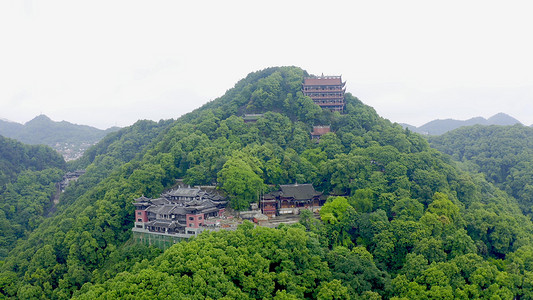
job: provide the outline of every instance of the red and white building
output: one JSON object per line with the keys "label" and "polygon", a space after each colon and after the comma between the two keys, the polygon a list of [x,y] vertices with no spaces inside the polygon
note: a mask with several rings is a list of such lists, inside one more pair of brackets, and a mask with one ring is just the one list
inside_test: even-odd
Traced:
{"label": "red and white building", "polygon": [[183,236],[185,237],[195,235],[205,229],[207,219],[220,216],[224,212],[227,202],[224,198],[217,194],[208,192],[197,188],[179,188],[162,194],[160,198],[152,199],[143,196],[134,200],[135,212],[135,222],[134,231],[166,234]]}

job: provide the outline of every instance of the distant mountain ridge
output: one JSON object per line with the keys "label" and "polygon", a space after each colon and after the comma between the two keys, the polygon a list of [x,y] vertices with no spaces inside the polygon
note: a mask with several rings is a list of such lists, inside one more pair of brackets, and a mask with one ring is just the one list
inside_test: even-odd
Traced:
{"label": "distant mountain ridge", "polygon": [[45,115],[40,115],[22,125],[18,123],[2,119],[0,122],[0,135],[14,139],[27,144],[40,144],[50,146],[63,155],[66,160],[71,160],[80,157],[87,148],[101,140],[106,135],[111,132],[117,131],[119,127],[113,127],[106,130],[101,130],[90,126],[73,124],[65,121],[55,122]]}
{"label": "distant mountain ridge", "polygon": [[428,135],[440,135],[452,130],[465,126],[480,125],[495,125],[508,126],[510,125],[521,124],[521,122],[514,118],[504,113],[499,113],[487,119],[480,117],[476,117],[466,120],[445,119],[443,120],[439,119],[431,121],[419,127],[414,126],[407,124],[400,124],[405,128],[418,133]]}

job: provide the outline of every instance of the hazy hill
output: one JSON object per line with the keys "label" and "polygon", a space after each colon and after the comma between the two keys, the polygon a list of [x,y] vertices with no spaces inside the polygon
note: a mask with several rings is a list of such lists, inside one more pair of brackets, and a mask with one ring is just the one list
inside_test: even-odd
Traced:
{"label": "hazy hill", "polygon": [[[526,299],[533,297],[531,259],[533,255],[533,224],[520,210],[516,200],[487,182],[482,176],[461,171],[447,156],[430,147],[426,139],[382,118],[371,108],[352,95],[346,93],[346,108],[343,114],[323,110],[301,94],[301,83],[308,72],[296,67],[277,67],[251,73],[222,96],[178,119],[160,122],[142,121],[109,135],[89,150],[78,163],[88,171],[62,195],[55,215],[43,221],[25,240],[21,240],[0,266],[0,296],[16,299],[118,299],[122,298],[261,299],[432,299],[475,298]],[[281,184],[312,183],[318,191],[344,197],[331,197],[320,213],[320,221],[303,212],[300,224],[273,229],[245,224],[237,230],[203,234],[189,242],[176,244],[161,255],[157,249],[135,244],[131,240],[134,212],[132,200],[142,195],[154,197],[175,184],[177,178],[190,185],[214,183],[227,195],[232,209],[247,209],[261,191],[268,191]],[[332,132],[322,136],[318,144],[309,137],[313,125],[330,125]],[[244,123],[243,113],[264,113],[255,123]]]}
{"label": "hazy hill", "polygon": [[21,130],[22,130],[23,126],[24,125],[5,119],[1,119],[0,117],[0,132],[3,136],[12,138],[13,134],[14,135]]}
{"label": "hazy hill", "polygon": [[41,144],[50,146],[63,155],[67,160],[71,160],[80,157],[87,148],[100,140],[110,132],[118,131],[118,128],[112,128],[105,130],[101,130],[90,126],[73,124],[65,121],[57,122],[53,121],[45,115],[40,115],[29,121],[23,125],[21,124],[4,120],[0,120],[0,135],[18,140],[27,144]]}
{"label": "hazy hill", "polygon": [[439,135],[458,128],[463,126],[482,125],[507,125],[522,124],[518,120],[506,114],[502,113],[499,113],[487,119],[481,117],[477,117],[466,120],[458,120],[450,119],[440,120],[440,119],[431,121],[419,127],[414,126],[406,124],[402,124],[403,128],[408,128],[413,131],[419,133],[427,135]]}

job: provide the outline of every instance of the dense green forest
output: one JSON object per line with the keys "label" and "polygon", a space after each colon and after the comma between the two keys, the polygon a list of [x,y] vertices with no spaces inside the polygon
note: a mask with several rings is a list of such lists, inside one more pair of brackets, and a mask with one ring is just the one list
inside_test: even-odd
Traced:
{"label": "dense green forest", "polygon": [[62,157],[49,147],[25,145],[17,141],[0,136],[0,261],[6,256],[17,240],[23,238],[32,230],[37,227],[44,218],[47,210],[51,205],[51,199],[56,191],[56,183],[60,181],[63,175],[66,164]]}
{"label": "dense green forest", "polygon": [[533,210],[533,128],[520,125],[513,126],[480,126],[464,127],[440,136],[430,138],[431,145],[437,149],[452,156],[456,160],[464,163],[467,168],[474,172],[482,172],[488,180],[517,199],[524,213],[531,217]]}
{"label": "dense green forest", "polygon": [[[386,120],[351,94],[347,94],[345,114],[323,110],[301,94],[301,84],[307,72],[297,67],[277,67],[251,73],[221,97],[178,119],[159,122],[141,121],[110,135],[88,151],[82,159],[71,164],[70,169],[86,168],[87,172],[62,195],[55,214],[45,220],[24,240],[20,240],[0,267],[0,295],[7,298],[78,299],[153,298],[235,299],[262,298],[291,299],[449,299],[454,298],[533,299],[533,223],[522,212],[516,199],[478,174],[462,171],[449,157],[430,147],[424,138]],[[243,224],[238,230],[206,233],[189,241],[177,244],[162,253],[157,249],[132,244],[131,231],[134,208],[131,200],[142,195],[153,197],[175,184],[177,178],[188,184],[217,184],[228,196],[233,209],[247,209],[250,202],[257,201],[258,190],[276,189],[276,185],[308,182],[330,197],[316,220],[310,213],[302,213],[299,224],[272,229]],[[331,125],[332,132],[322,136],[318,144],[310,140],[312,125]],[[265,113],[256,123],[243,123],[243,113]]]}

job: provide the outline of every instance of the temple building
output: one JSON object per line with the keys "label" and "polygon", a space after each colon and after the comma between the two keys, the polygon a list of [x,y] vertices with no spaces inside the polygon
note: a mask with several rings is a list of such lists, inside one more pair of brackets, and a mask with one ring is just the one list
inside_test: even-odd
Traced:
{"label": "temple building", "polygon": [[244,114],[243,119],[245,123],[256,123],[259,118],[263,117],[263,114]]}
{"label": "temple building", "polygon": [[311,137],[313,141],[319,142],[321,136],[325,135],[327,133],[331,132],[331,130],[330,126],[313,126],[313,130],[311,133]]}
{"label": "temple building", "polygon": [[273,217],[277,215],[292,214],[298,214],[301,209],[307,209],[313,211],[319,210],[326,200],[322,193],[316,191],[312,184],[295,184],[291,185],[280,185],[280,190],[264,195],[260,201],[261,210],[263,214],[269,217]]}
{"label": "temple building", "polygon": [[63,180],[59,183],[59,188],[61,192],[64,192],[66,188],[69,184],[71,182],[77,181],[79,177],[80,177],[85,174],[85,170],[75,170],[77,171],[67,173],[63,176]]}
{"label": "temple building", "polygon": [[325,76],[323,75],[318,77],[311,77],[305,78],[302,88],[303,94],[310,97],[316,104],[324,108],[330,109],[332,111],[336,111],[343,112],[345,104],[344,96],[345,92],[345,88],[344,87],[346,82],[342,82],[341,76]]}
{"label": "temple building", "polygon": [[132,231],[140,233],[156,233],[168,235],[173,235],[185,238],[196,235],[205,229],[207,225],[206,220],[213,217],[217,217],[223,213],[227,202],[220,195],[202,190],[199,188],[179,188],[162,194],[160,198],[152,199],[143,196],[134,200],[135,212],[135,225]]}

